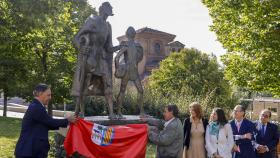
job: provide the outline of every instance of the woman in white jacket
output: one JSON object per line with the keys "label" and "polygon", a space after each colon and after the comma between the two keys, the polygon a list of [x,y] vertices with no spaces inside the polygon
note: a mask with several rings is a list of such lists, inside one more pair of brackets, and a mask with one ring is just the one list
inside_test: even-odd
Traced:
{"label": "woman in white jacket", "polygon": [[225,116],[225,115],[224,111],[220,108],[214,108],[211,114],[210,119],[209,125],[207,126],[205,140],[206,144],[206,148],[208,157],[213,158],[232,158],[231,151],[234,145],[233,135],[232,133],[232,129]]}

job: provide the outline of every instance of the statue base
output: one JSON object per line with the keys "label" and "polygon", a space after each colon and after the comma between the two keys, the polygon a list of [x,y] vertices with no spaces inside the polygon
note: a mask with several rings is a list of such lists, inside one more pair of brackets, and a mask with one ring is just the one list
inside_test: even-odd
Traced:
{"label": "statue base", "polygon": [[92,122],[106,126],[117,125],[135,124],[139,124],[144,123],[140,121],[140,116],[138,115],[123,115],[123,118],[115,119],[109,119],[109,117],[107,116],[93,116],[85,117],[84,120]]}
{"label": "statue base", "polygon": [[[90,116],[84,117],[84,120],[99,124],[106,126],[118,125],[135,124],[143,124],[145,123],[140,120],[140,115],[123,115],[124,118],[119,119],[115,119],[113,120],[108,118],[110,117],[106,116]],[[66,135],[68,131],[69,127],[65,128],[59,128],[59,130],[57,130],[57,133],[61,134],[62,136],[66,137]],[[146,115],[148,116],[143,116],[146,117],[151,118],[153,117]]]}

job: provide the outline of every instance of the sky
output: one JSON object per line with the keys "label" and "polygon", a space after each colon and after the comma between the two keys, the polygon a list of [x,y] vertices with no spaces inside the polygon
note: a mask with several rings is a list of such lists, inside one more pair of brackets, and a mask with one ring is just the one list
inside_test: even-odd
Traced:
{"label": "sky", "polygon": [[145,27],[147,27],[176,35],[175,40],[179,41],[184,44],[189,48],[193,47],[197,49],[206,53],[212,53],[219,57],[227,52],[218,41],[215,33],[209,30],[209,26],[211,25],[212,21],[210,17],[206,6],[204,6],[200,0],[87,0],[98,11],[99,6],[104,2],[107,1],[112,5],[113,9],[114,16],[110,16],[108,20],[112,26],[113,45],[118,45],[117,37],[124,35],[126,30],[129,26],[133,26],[136,30]]}

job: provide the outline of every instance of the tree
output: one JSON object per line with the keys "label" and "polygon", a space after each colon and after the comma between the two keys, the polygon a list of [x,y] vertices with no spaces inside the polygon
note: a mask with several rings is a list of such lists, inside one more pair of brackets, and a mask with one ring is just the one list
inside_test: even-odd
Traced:
{"label": "tree", "polygon": [[25,64],[26,58],[26,54],[21,51],[20,44],[21,38],[18,33],[15,29],[15,24],[16,20],[13,17],[11,8],[11,4],[8,0],[4,0],[0,2],[0,21],[1,25],[0,26],[0,59],[0,88],[3,92],[4,100],[4,105],[3,116],[7,116],[7,103],[8,97],[13,96],[17,93],[17,91],[25,80],[26,78],[26,68]]}
{"label": "tree", "polygon": [[[25,58],[19,58],[20,62],[24,61],[23,66],[19,66],[25,68],[24,73],[29,78],[20,78],[25,82],[20,86],[24,87],[19,91],[19,95],[30,100],[32,90],[35,85],[40,82],[43,82],[51,85],[54,93],[52,102],[54,105],[63,103],[66,99],[70,100],[69,92],[72,81],[73,68],[75,64],[77,51],[72,47],[72,39],[80,26],[90,14],[94,14],[96,13],[92,7],[88,4],[86,0],[82,0],[78,1],[72,0],[66,2],[63,0],[31,0],[27,1],[23,0],[10,0],[7,7],[6,11],[7,15],[12,21],[11,27],[7,24],[3,25],[3,28],[7,29],[11,28],[10,32],[6,32],[7,36],[15,35],[18,40],[12,45],[19,49],[16,51],[20,54],[26,54]],[[8,55],[2,54],[1,62],[8,62]],[[4,40],[1,46],[9,45],[11,44]],[[51,115],[52,107],[53,106],[49,105],[48,110]],[[15,57],[14,51],[10,51],[10,56]],[[12,83],[7,87],[15,87]],[[11,67],[10,63],[6,66]]]}
{"label": "tree", "polygon": [[[62,0],[61,1],[47,0],[49,1],[44,0],[34,8],[39,8],[43,5],[47,11],[41,16],[36,15],[34,16],[40,20],[31,27],[33,29],[25,36],[29,44],[28,47],[33,56],[33,63],[30,68],[34,73],[32,77],[35,80],[28,85],[34,85],[34,83],[43,82],[50,84],[54,93],[52,103],[55,105],[64,103],[65,99],[70,99],[69,91],[71,87],[73,70],[76,59],[76,52],[72,45],[72,40],[80,25],[91,14],[95,12],[86,0],[80,1],[70,1],[66,2]],[[51,114],[52,108],[51,104],[48,108],[49,115]],[[26,16],[31,14],[27,12]],[[35,68],[33,64],[37,65]],[[48,29],[44,28],[48,27]]]}
{"label": "tree", "polygon": [[175,91],[179,92],[185,87],[189,87],[192,94],[199,95],[204,95],[208,92],[220,86],[223,80],[223,73],[219,66],[215,56],[203,53],[193,48],[191,49],[185,49],[179,53],[173,53],[167,58],[160,63],[160,68],[152,72],[150,79],[150,86],[155,89],[159,89],[165,92]]}
{"label": "tree", "polygon": [[168,97],[171,95],[175,95],[178,99],[180,95],[189,96],[193,96],[193,99],[198,98],[196,97],[202,98],[209,103],[204,104],[210,104],[210,101],[207,100],[211,99],[212,105],[206,105],[209,106],[229,106],[225,104],[230,97],[231,91],[229,84],[224,78],[223,71],[219,65],[215,56],[203,53],[196,49],[192,48],[193,49],[185,49],[178,53],[173,53],[168,57],[162,61],[161,61],[159,69],[153,71],[149,79],[149,86],[152,90],[158,93],[162,93],[164,97]]}
{"label": "tree", "polygon": [[228,53],[221,58],[226,67],[225,70],[225,75],[232,83],[253,91],[266,91],[270,92],[276,96],[280,94],[280,81],[279,77],[280,73],[280,27],[280,1],[274,0],[202,0],[204,4],[208,7],[211,16],[213,20],[213,24],[210,29],[217,34],[218,39],[223,45],[223,47],[227,49]]}

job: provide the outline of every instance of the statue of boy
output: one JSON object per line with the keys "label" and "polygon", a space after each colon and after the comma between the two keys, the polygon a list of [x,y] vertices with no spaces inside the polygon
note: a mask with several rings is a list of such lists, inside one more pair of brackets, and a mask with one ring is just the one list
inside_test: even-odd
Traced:
{"label": "statue of boy", "polygon": [[[138,102],[140,110],[140,115],[144,115],[143,104],[143,90],[141,82],[138,71],[138,63],[142,60],[143,56],[143,50],[142,46],[138,43],[137,44],[134,40],[136,33],[135,29],[133,27],[129,27],[126,32],[126,36],[128,40],[129,41],[125,41],[121,42],[121,49],[117,54],[115,58],[115,66],[116,70],[115,73],[115,77],[120,78],[121,78],[121,82],[120,91],[117,100],[118,114],[122,119],[122,116],[121,109],[128,81],[133,81],[135,86],[136,86],[138,93]],[[119,60],[123,55],[123,61]]]}

